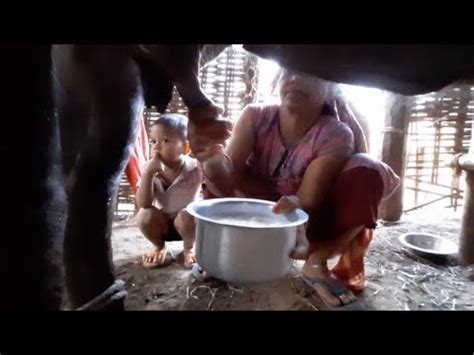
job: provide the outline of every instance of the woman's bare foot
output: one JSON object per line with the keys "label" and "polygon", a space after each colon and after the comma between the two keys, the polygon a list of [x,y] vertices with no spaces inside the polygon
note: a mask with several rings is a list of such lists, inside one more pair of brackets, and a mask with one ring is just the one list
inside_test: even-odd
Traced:
{"label": "woman's bare foot", "polygon": [[303,278],[305,282],[315,290],[323,302],[324,302],[329,306],[339,306],[348,304],[352,302],[356,299],[352,292],[344,287],[340,281],[333,277],[325,264],[309,265],[306,262],[303,268]]}
{"label": "woman's bare foot", "polygon": [[298,260],[305,260],[307,257],[309,247],[309,243],[305,235],[298,232],[297,237],[296,244],[290,255],[291,258]]}
{"label": "woman's bare foot", "polygon": [[156,248],[153,250],[148,252],[142,256],[143,266],[147,268],[155,268],[164,267],[170,265],[174,260],[173,256],[169,253],[166,246],[162,248]]}
{"label": "woman's bare foot", "polygon": [[290,258],[292,258],[298,260],[305,260],[308,255],[309,243],[307,238],[306,237],[306,230],[304,226],[298,226],[298,228],[296,231],[296,243],[295,248],[291,251]]}
{"label": "woman's bare foot", "polygon": [[183,251],[183,263],[185,268],[187,268],[191,269],[194,263],[196,263],[196,256],[195,256],[193,248],[184,248]]}
{"label": "woman's bare foot", "polygon": [[303,244],[297,244],[290,254],[290,256],[292,259],[301,260],[305,260],[307,256],[308,250],[308,246]]}

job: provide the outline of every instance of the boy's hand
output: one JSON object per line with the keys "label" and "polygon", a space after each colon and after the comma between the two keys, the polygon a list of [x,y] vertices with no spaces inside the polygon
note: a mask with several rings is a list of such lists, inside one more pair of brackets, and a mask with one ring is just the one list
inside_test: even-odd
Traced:
{"label": "boy's hand", "polygon": [[155,155],[153,155],[153,158],[147,162],[144,168],[144,173],[150,174],[152,175],[156,173],[162,173],[163,169],[162,168],[162,163],[160,159]]}
{"label": "boy's hand", "polygon": [[301,208],[301,202],[297,196],[295,195],[291,195],[289,196],[282,196],[273,207],[272,210],[275,213],[289,213],[293,211],[293,210],[297,208]]}

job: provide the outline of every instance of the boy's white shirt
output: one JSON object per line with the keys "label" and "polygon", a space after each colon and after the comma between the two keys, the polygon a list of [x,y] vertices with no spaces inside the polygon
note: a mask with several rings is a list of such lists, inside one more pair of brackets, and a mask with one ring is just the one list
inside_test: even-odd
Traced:
{"label": "boy's white shirt", "polygon": [[[154,196],[153,201],[153,205],[165,213],[171,219],[175,218],[179,212],[190,203],[198,199],[201,186],[203,179],[201,168],[197,160],[188,156],[185,156],[183,166],[181,172],[178,176],[166,190],[162,192],[162,184],[157,174],[153,178],[153,192]],[[140,181],[136,184],[139,185]]]}

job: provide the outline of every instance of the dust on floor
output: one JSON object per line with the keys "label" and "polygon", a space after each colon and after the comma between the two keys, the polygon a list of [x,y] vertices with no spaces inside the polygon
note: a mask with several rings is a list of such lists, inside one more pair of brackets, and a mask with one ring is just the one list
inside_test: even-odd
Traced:
{"label": "dust on floor", "polygon": [[[441,236],[457,242],[460,231],[461,219],[461,211],[442,210],[436,211],[422,209],[403,216],[399,223],[386,223],[380,222],[366,258],[367,287],[353,304],[338,308],[338,310],[474,310],[474,267],[459,267],[454,260],[433,261],[421,258],[403,249],[398,241],[400,235],[407,232],[423,232]],[[316,310],[325,308],[320,301],[301,281],[302,261],[295,261],[290,276],[275,283],[244,287],[230,284],[217,280],[195,281],[189,270],[185,269],[179,259],[182,243],[177,242],[166,243],[179,260],[166,268],[149,270],[141,266],[141,255],[152,246],[141,234],[137,227],[130,223],[115,224],[113,229],[112,244],[117,277],[125,281],[128,294],[125,305],[127,310]]]}

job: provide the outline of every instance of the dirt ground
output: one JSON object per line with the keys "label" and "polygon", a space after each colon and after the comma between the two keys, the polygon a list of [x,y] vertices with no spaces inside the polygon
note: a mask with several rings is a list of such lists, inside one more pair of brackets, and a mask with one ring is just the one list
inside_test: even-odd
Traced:
{"label": "dirt ground", "polygon": [[[365,290],[352,305],[337,308],[337,310],[469,310],[474,309],[474,267],[459,267],[454,259],[436,261],[424,259],[405,250],[397,240],[400,235],[407,232],[423,232],[441,236],[457,242],[460,229],[462,208],[456,212],[446,209],[426,208],[404,215],[398,223],[380,223],[366,258],[367,285]],[[180,262],[179,254],[182,248],[182,242],[167,243],[170,249],[177,257],[177,262],[165,268],[150,270],[144,268],[141,263],[141,254],[152,247],[133,224],[133,220],[114,224],[112,244],[117,277],[125,281],[128,294],[126,301],[126,310],[319,310],[326,309],[319,299],[301,281],[301,261],[295,262],[290,275],[286,278],[274,283],[248,287],[233,285],[217,280],[195,281],[189,270],[185,269]]]}

